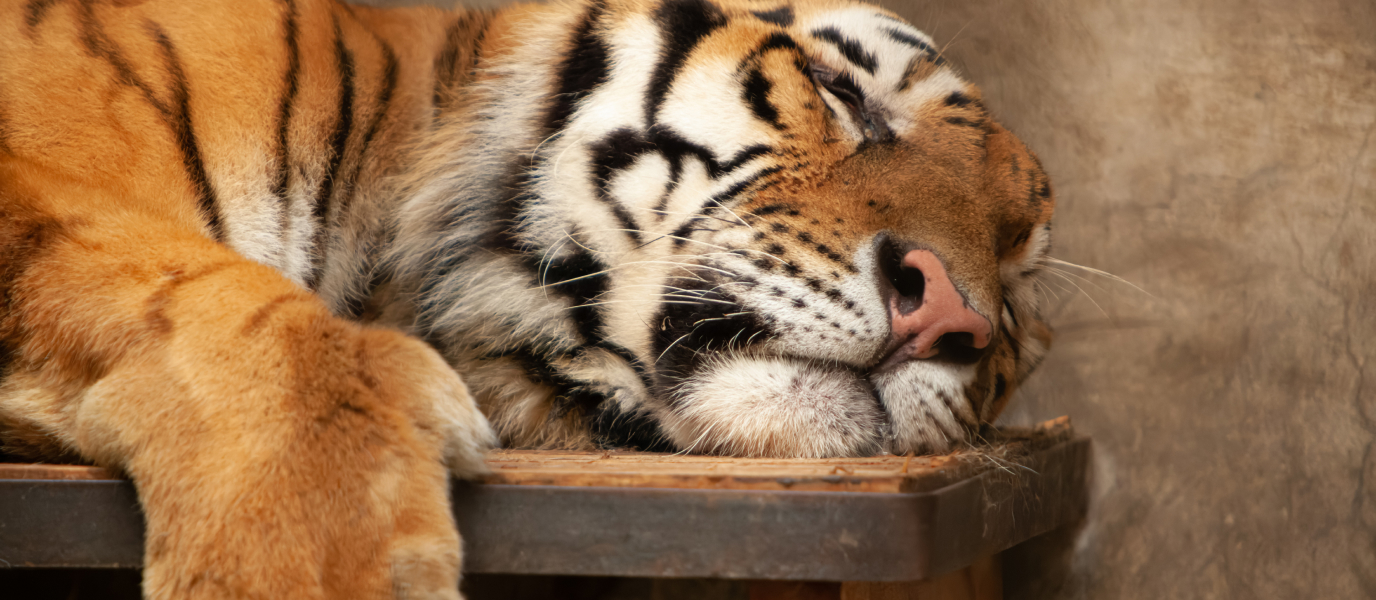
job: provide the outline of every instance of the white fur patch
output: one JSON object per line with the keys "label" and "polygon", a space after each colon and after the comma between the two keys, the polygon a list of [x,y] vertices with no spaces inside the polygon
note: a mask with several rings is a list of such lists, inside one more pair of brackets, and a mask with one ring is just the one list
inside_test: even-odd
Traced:
{"label": "white fur patch", "polygon": [[975,416],[963,388],[974,380],[976,373],[975,366],[959,366],[918,360],[904,363],[894,370],[878,374],[872,377],[881,399],[893,422],[891,453],[900,454],[908,452],[945,452],[956,442],[965,441],[966,435],[962,422],[975,423]]}
{"label": "white fur patch", "polygon": [[678,393],[678,408],[665,416],[666,432],[679,447],[690,451],[748,456],[813,457],[869,455],[879,450],[884,431],[884,417],[867,381],[851,371],[810,362],[771,357],[730,356],[718,359],[716,363],[702,369]]}

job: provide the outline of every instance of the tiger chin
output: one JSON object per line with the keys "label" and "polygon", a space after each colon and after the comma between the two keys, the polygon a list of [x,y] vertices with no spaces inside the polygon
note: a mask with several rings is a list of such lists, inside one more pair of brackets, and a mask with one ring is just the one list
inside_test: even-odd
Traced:
{"label": "tiger chin", "polygon": [[0,5],[0,438],[11,453],[94,461],[133,478],[148,522],[144,592],[147,597],[456,597],[461,553],[448,507],[447,476],[480,473],[488,447],[623,448],[748,456],[819,457],[946,452],[995,419],[1050,346],[1034,285],[1050,244],[1051,186],[1035,155],[990,116],[977,89],[952,70],[929,37],[879,6],[838,1],[588,0],[487,10],[373,9],[322,0],[161,1],[33,0]]}

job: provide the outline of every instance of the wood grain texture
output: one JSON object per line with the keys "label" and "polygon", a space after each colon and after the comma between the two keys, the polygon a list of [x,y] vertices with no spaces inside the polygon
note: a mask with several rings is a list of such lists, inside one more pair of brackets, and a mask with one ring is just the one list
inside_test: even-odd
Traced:
{"label": "wood grain texture", "polygon": [[[580,452],[525,450],[499,450],[489,453],[487,462],[492,472],[478,480],[484,484],[691,489],[833,491],[858,492],[917,492],[935,489],[991,469],[1004,467],[1021,457],[1073,437],[1073,431],[1067,416],[1027,429],[986,431],[985,443],[940,456],[883,456],[836,459],[756,459],[618,451]],[[96,466],[33,464],[0,464],[0,479],[98,480],[119,478],[106,470]]]}

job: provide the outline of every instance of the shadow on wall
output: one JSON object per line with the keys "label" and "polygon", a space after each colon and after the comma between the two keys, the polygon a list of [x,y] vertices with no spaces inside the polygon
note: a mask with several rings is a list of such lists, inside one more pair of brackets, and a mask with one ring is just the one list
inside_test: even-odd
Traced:
{"label": "shadow on wall", "polygon": [[1062,588],[1048,580],[1033,597],[1153,599],[1174,597],[1329,598],[1376,597],[1376,364],[1376,216],[1376,5],[1368,1],[1275,2],[1073,1],[1026,2],[975,0],[889,3],[936,39],[979,86],[996,115],[1040,154],[1059,195],[1054,257],[1115,273],[1143,290],[1067,266],[1043,281],[1058,338],[1049,358],[1011,407],[1005,421],[1027,423],[1066,413],[1096,441],[1094,509],[1074,548],[1073,570]]}

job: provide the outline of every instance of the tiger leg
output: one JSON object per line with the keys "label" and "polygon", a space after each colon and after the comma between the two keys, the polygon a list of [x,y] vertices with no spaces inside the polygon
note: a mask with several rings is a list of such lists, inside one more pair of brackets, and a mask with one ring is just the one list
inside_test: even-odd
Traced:
{"label": "tiger leg", "polygon": [[146,519],[144,594],[149,598],[458,598],[460,548],[447,497],[449,473],[470,474],[482,469],[482,453],[494,438],[460,380],[430,347],[394,331],[366,327],[333,317],[320,300],[274,272],[167,220],[114,210],[97,216],[44,208],[0,187],[0,387],[0,421],[8,441],[43,451],[66,450],[129,474],[136,486]]}

